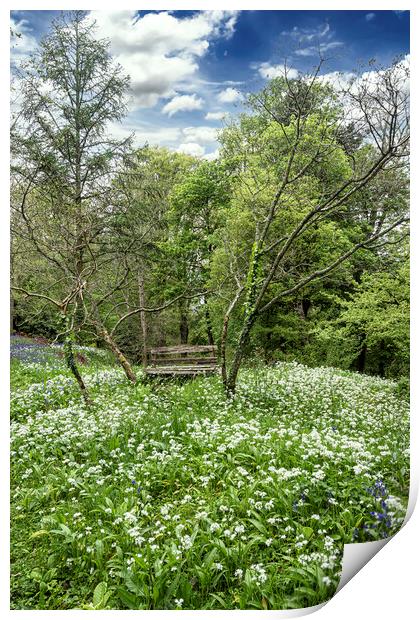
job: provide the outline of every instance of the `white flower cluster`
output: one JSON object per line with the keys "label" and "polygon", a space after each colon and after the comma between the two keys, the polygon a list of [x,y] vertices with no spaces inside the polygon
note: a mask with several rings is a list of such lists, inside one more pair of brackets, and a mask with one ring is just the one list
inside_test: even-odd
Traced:
{"label": "white flower cluster", "polygon": [[[12,393],[12,412],[16,412],[11,431],[13,484],[11,497],[20,522],[27,518],[30,533],[37,518],[45,530],[55,532],[66,526],[65,535],[51,534],[51,544],[56,545],[68,568],[86,575],[109,556],[109,582],[128,571],[138,579],[152,568],[162,575],[162,582],[178,583],[171,596],[183,595],[164,604],[189,607],[186,593],[197,578],[215,593],[233,582],[241,597],[245,588],[256,591],[272,583],[280,592],[282,579],[292,579],[293,570],[322,571],[317,587],[323,592],[337,583],[344,541],[349,543],[360,515],[369,515],[374,499],[365,490],[381,478],[392,492],[386,500],[394,528],[403,520],[406,502],[405,494],[396,495],[401,487],[400,473],[408,464],[408,406],[394,395],[394,383],[328,369],[311,369],[291,363],[268,369],[242,371],[235,399],[226,400],[216,378],[205,378],[185,384],[156,389],[146,385],[129,386],[121,370],[113,369],[86,374],[87,385],[95,391],[95,406],[88,409],[82,402],[72,379],[62,374]],[[87,545],[90,551],[85,566],[80,563]]]}

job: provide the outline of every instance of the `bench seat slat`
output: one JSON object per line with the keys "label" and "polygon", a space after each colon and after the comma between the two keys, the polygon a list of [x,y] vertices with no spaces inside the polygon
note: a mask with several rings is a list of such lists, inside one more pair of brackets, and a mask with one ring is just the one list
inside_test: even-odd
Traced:
{"label": "bench seat slat", "polygon": [[147,367],[145,371],[147,375],[185,375],[208,374],[212,374],[218,371],[218,366],[205,367],[205,366],[200,367],[196,366],[192,367],[178,367]]}
{"label": "bench seat slat", "polygon": [[161,358],[152,360],[151,363],[152,366],[170,365],[180,364],[179,365],[185,364],[194,365],[192,364],[201,365],[208,365],[217,364],[217,357],[206,357],[198,358],[186,357],[184,358]]}
{"label": "bench seat slat", "polygon": [[149,350],[149,354],[170,355],[188,353],[216,353],[216,347],[212,345],[201,345],[197,346],[185,345],[178,345],[180,346],[153,348]]}

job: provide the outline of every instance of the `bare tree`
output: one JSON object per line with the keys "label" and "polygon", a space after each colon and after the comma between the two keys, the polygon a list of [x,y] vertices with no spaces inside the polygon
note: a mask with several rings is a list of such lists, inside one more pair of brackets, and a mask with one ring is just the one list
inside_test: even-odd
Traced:
{"label": "bare tree", "polygon": [[[108,122],[120,120],[126,112],[125,98],[129,83],[120,66],[113,63],[108,52],[109,42],[94,39],[95,25],[83,10],[64,14],[52,24],[51,32],[40,44],[39,49],[18,69],[21,92],[21,111],[12,129],[12,231],[23,238],[49,266],[53,290],[61,298],[57,299],[41,290],[23,290],[15,281],[13,289],[27,296],[49,300],[66,319],[65,334],[77,328],[87,282],[100,267],[101,255],[101,235],[106,226],[110,205],[111,178],[130,141],[117,141],[106,134]],[[84,393],[86,389],[69,348],[69,365]]]}

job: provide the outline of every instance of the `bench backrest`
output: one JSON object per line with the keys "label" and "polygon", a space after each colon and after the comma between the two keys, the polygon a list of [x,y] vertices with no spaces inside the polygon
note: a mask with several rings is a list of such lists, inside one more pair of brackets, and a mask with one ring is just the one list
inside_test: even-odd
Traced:
{"label": "bench backrest", "polygon": [[217,347],[213,345],[176,345],[178,346],[153,348],[149,349],[150,365],[155,367],[158,366],[181,366],[185,365],[192,366],[217,366]]}

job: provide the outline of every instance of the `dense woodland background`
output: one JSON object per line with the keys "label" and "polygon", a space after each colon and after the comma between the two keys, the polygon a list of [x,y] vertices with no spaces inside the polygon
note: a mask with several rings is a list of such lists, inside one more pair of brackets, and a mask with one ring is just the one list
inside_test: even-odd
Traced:
{"label": "dense woodland background", "polygon": [[12,330],[66,342],[68,363],[76,368],[71,342],[110,347],[130,377],[131,364],[146,364],[146,348],[181,343],[218,344],[227,388],[233,390],[240,365],[296,360],[312,366],[330,365],[388,377],[407,377],[409,361],[408,178],[408,67],[400,60],[387,69],[370,66],[351,82],[333,86],[321,79],[323,59],[311,75],[275,78],[261,92],[248,95],[246,111],[226,120],[220,134],[220,155],[214,162],[155,147],[133,148],[131,140],[119,141],[107,135],[108,122],[124,119],[130,82],[109,55],[107,42],[95,40],[95,28],[83,12],[74,12],[59,19],[32,58],[16,73],[13,86],[12,143]]}

